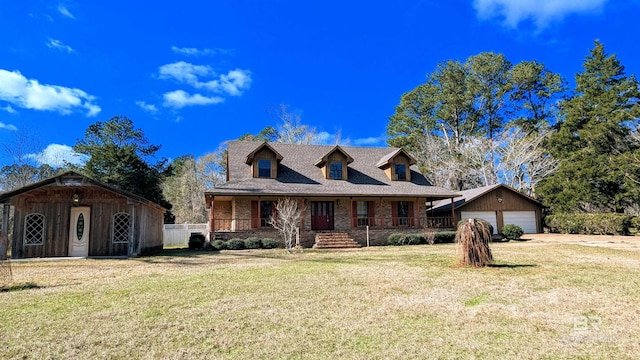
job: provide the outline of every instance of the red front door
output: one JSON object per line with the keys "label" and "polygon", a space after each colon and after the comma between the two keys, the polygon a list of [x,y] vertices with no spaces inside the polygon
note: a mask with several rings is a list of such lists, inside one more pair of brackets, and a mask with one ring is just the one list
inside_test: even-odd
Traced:
{"label": "red front door", "polygon": [[311,220],[312,230],[334,230],[334,202],[317,202],[311,201]]}

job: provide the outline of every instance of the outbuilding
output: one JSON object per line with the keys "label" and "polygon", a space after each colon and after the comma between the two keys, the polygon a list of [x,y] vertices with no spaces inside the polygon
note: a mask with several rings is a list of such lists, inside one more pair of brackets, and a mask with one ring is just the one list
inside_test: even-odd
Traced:
{"label": "outbuilding", "polygon": [[155,252],[163,247],[163,227],[165,208],[141,197],[95,180],[73,171],[69,171],[62,174],[0,195],[0,204],[3,204],[1,230],[6,233],[10,231],[11,251],[11,258],[60,257],[68,256],[79,257],[128,257]]}
{"label": "outbuilding", "polygon": [[[458,192],[463,196],[454,199],[454,212],[457,221],[470,218],[481,218],[492,224],[496,234],[501,232],[504,224],[514,224],[520,226],[525,233],[542,233],[542,215],[543,205],[537,200],[503,184],[497,184]],[[451,213],[451,203],[447,201],[434,202],[428,212],[429,216],[437,216]]]}

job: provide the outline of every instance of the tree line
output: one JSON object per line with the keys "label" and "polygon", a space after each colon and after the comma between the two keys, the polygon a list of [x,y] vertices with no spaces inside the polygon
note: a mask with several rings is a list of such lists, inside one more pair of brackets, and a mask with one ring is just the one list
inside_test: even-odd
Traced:
{"label": "tree line", "polygon": [[[640,92],[636,76],[625,74],[624,68],[615,55],[606,52],[602,43],[597,40],[585,58],[582,71],[575,76],[575,88],[571,89],[563,78],[536,61],[509,62],[503,54],[481,53],[462,61],[450,60],[440,64],[426,78],[425,83],[402,95],[387,125],[388,145],[405,148],[414,155],[421,170],[432,184],[454,190],[461,190],[499,183],[504,183],[540,200],[554,212],[619,212],[640,213]],[[142,130],[135,128],[131,120],[121,115],[104,122],[96,122],[88,127],[72,149],[86,159],[81,165],[67,164],[57,169],[37,162],[31,154],[37,153],[26,137],[4,149],[15,162],[0,169],[0,191],[9,191],[72,169],[98,180],[144,197],[170,209],[165,222],[207,222],[203,192],[226,180],[226,144],[222,144],[214,151],[203,156],[184,155],[170,161],[155,156],[160,147],[149,143]],[[311,144],[321,141],[316,129],[302,123],[300,114],[281,104],[270,112],[276,125],[266,127],[258,133],[241,135],[240,140]]]}

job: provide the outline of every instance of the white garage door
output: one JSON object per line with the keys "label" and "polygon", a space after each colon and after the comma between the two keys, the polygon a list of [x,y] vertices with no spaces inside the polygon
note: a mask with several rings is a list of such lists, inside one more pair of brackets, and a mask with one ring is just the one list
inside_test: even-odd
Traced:
{"label": "white garage door", "polygon": [[503,224],[514,224],[519,226],[523,229],[524,233],[536,233],[537,231],[535,211],[503,211]]}
{"label": "white garage door", "polygon": [[490,211],[486,212],[484,211],[480,212],[462,211],[461,214],[461,219],[477,218],[486,220],[487,221],[493,226],[493,233],[497,235],[497,226],[496,213]]}

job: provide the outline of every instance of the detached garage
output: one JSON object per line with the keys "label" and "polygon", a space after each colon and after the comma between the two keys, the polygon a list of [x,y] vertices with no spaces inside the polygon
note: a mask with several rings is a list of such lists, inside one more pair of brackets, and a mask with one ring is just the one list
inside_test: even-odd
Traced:
{"label": "detached garage", "polygon": [[[514,224],[520,226],[525,233],[537,233],[542,232],[542,204],[533,198],[519,192],[511,187],[502,184],[498,184],[469,190],[460,191],[461,197],[454,199],[454,210],[457,220],[472,218],[481,218],[493,225],[495,234],[500,233],[504,224]],[[427,216],[442,216],[446,214],[451,214],[451,203],[446,201],[434,202],[432,207],[428,211]]]}

